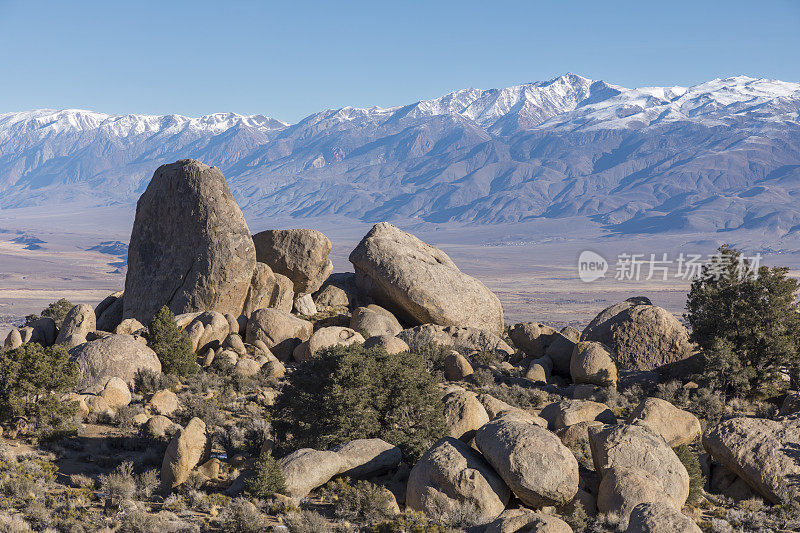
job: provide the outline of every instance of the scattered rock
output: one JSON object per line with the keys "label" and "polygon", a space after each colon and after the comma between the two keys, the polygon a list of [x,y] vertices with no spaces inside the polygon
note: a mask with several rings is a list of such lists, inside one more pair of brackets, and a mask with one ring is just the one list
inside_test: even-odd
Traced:
{"label": "scattered rock", "polygon": [[367,349],[375,348],[382,349],[390,354],[394,354],[408,352],[410,348],[406,342],[394,336],[378,336],[376,337],[371,337],[365,341],[364,346]]}
{"label": "scattered rock", "polygon": [[429,324],[403,330],[397,335],[410,346],[422,346],[433,344],[450,347],[465,355],[476,352],[488,352],[503,358],[513,355],[513,349],[498,336],[486,331],[470,327],[444,326]]}
{"label": "scattered rock", "polygon": [[701,529],[693,520],[670,505],[660,502],[650,502],[637,504],[631,512],[628,526],[627,533],[659,533],[663,532],[682,533],[701,533]]}
{"label": "scattered rock", "polygon": [[592,341],[583,341],[576,344],[571,357],[570,366],[570,373],[574,382],[616,387],[618,379],[616,366],[612,355],[606,347],[600,343]]}
{"label": "scattered rock", "polygon": [[477,431],[475,439],[478,448],[487,460],[524,504],[534,507],[553,505],[563,505],[572,500],[578,490],[578,463],[570,450],[564,446],[557,436],[545,429],[516,419],[508,415],[493,419]]}
{"label": "scattered rock", "polygon": [[561,334],[572,342],[576,343],[580,341],[581,331],[576,328],[572,326],[566,326],[560,330]]}
{"label": "scattered rock", "polygon": [[[613,467],[642,470],[657,480],[659,485],[677,508],[682,508],[689,494],[689,476],[684,466],[660,434],[646,427],[637,425],[619,425],[617,426],[592,426],[588,428],[589,437],[595,470],[605,478],[607,470]],[[598,507],[605,512],[599,500]]]}
{"label": "scattered rock", "polygon": [[671,313],[660,307],[652,305],[649,299],[642,297],[634,297],[605,309],[586,327],[582,334],[582,339],[600,342],[609,347],[616,358],[615,362],[619,368],[635,370],[651,370],[661,366],[683,360],[691,356],[695,348],[689,340],[687,330]]}
{"label": "scattered rock", "polygon": [[614,513],[623,520],[627,519],[635,507],[642,503],[661,503],[674,508],[678,504],[663,491],[662,486],[657,477],[641,469],[615,466],[604,471],[598,492],[597,507],[600,512],[607,513]]}
{"label": "scattered rock", "polygon": [[325,281],[322,288],[313,295],[314,301],[318,309],[334,308],[343,307],[348,308],[358,300],[357,289],[355,283],[355,275],[352,273],[334,273]]}
{"label": "scattered rock", "polygon": [[462,389],[448,393],[443,397],[445,426],[449,429],[449,436],[466,441],[472,440],[476,431],[490,420],[485,409],[474,393]]}
{"label": "scattered rock", "polygon": [[566,376],[570,376],[570,366],[572,357],[575,347],[575,343],[557,332],[552,341],[547,347],[544,354],[553,362],[553,371],[558,374]]}
{"label": "scattered rock", "polygon": [[15,328],[10,331],[6,338],[4,342],[4,350],[12,350],[22,346],[23,342],[22,337],[19,330]]}
{"label": "scattered rock", "polygon": [[571,426],[581,422],[600,422],[606,424],[616,424],[616,417],[607,405],[597,402],[586,400],[580,400],[567,399],[547,405],[540,413],[540,416],[548,421],[548,426],[555,430]]}
{"label": "scattered rock", "polygon": [[257,309],[249,318],[247,326],[246,339],[247,344],[253,344],[257,341],[263,341],[269,350],[281,361],[288,361],[295,347],[312,336],[313,328],[313,323],[300,319],[287,312],[276,309]]}
{"label": "scattered rock", "polygon": [[309,339],[296,347],[293,353],[295,361],[300,362],[308,361],[318,352],[326,348],[337,346],[348,346],[354,344],[362,344],[366,341],[361,334],[349,328],[332,326],[318,329],[311,335]]}
{"label": "scattered rock", "polygon": [[503,511],[510,498],[510,489],[480,454],[461,441],[451,438],[444,438],[435,443],[420,459],[411,470],[406,490],[406,504],[408,508],[429,514],[448,511],[464,504],[472,504],[477,509],[480,521],[491,520]]}
{"label": "scattered rock", "polygon": [[524,377],[532,381],[543,384],[546,384],[551,381],[551,375],[553,366],[552,361],[549,357],[545,356],[532,360],[529,364]]}
{"label": "scattered rock", "polygon": [[100,302],[95,309],[96,323],[96,329],[109,332],[113,332],[123,319],[124,297],[124,291],[118,291],[110,295]]}
{"label": "scattered rock", "polygon": [[343,459],[338,453],[331,451],[321,451],[308,448],[302,448],[280,459],[279,463],[285,478],[287,490],[290,496],[297,498],[304,498],[314,489],[323,485],[343,469]]}
{"label": "scattered rock", "polygon": [[50,317],[41,317],[32,323],[33,331],[32,340],[46,346],[52,346],[56,341],[58,330],[54,319]]}
{"label": "scattered rock", "polygon": [[444,364],[444,372],[447,379],[451,381],[460,381],[473,374],[473,368],[467,359],[457,351],[453,350],[445,359]]}
{"label": "scattered rock", "polygon": [[152,437],[160,438],[171,435],[181,429],[179,425],[173,422],[165,416],[161,415],[156,415],[149,418],[145,424],[145,432]]}
{"label": "scattered rock", "polygon": [[270,266],[274,272],[287,276],[292,281],[294,293],[307,294],[317,291],[332,272],[333,266],[328,256],[332,248],[330,240],[323,234],[317,230],[305,229],[290,229],[286,230],[267,230],[253,235],[253,241],[255,245],[257,260]]}
{"label": "scattered rock", "polygon": [[662,399],[650,397],[642,401],[630,414],[627,421],[628,424],[636,424],[646,426],[662,436],[672,448],[693,442],[699,438],[701,433],[701,426],[698,418],[690,412],[680,409]]}
{"label": "scattered rock", "polygon": [[572,530],[568,524],[562,520],[554,516],[535,512],[529,509],[523,508],[506,510],[496,519],[488,524],[482,533],[520,533],[524,532],[537,533],[572,533]]}
{"label": "scattered rock", "polygon": [[133,317],[146,325],[163,305],[167,305],[175,314],[207,310],[239,315],[242,311],[254,270],[256,257],[253,241],[245,220],[220,170],[194,160],[185,159],[158,168],[138,203],[129,246],[123,317]]}
{"label": "scattered rock", "polygon": [[355,479],[367,478],[383,474],[397,467],[402,460],[402,451],[397,447],[377,438],[371,439],[357,439],[335,447],[331,450],[339,455],[341,460],[341,466],[338,474]]}
{"label": "scattered rock", "polygon": [[707,429],[703,437],[703,446],[720,463],[743,479],[760,494],[774,504],[791,500],[800,501],[800,488],[797,483],[800,473],[800,464],[797,451],[800,447],[800,417],[792,417],[778,421],[766,419],[738,417],[727,420]]}
{"label": "scattered rock", "polygon": [[222,349],[228,349],[235,352],[238,355],[242,356],[247,354],[247,350],[244,343],[242,339],[239,335],[234,334],[229,334],[222,342]]}
{"label": "scattered rock", "polygon": [[130,318],[122,320],[118,326],[114,329],[114,333],[117,334],[132,335],[139,332],[145,328],[139,321],[134,318]]}
{"label": "scattered rock", "polygon": [[312,297],[310,294],[305,294],[294,298],[294,311],[298,314],[305,316],[312,316],[318,313],[316,306]]}
{"label": "scattered rock", "polygon": [[112,409],[116,410],[121,407],[129,405],[131,401],[131,393],[126,382],[117,377],[112,377],[106,383],[100,395]]}
{"label": "scattered rock", "polygon": [[358,307],[353,312],[350,323],[350,328],[359,332],[364,332],[366,338],[385,335],[394,336],[401,332],[403,328],[392,313],[377,305],[371,304],[366,307]]}
{"label": "scattered rock", "polygon": [[79,372],[79,388],[87,388],[99,385],[103,385],[112,377],[118,377],[132,387],[134,379],[138,371],[146,369],[161,374],[161,363],[153,351],[133,336],[125,335],[110,335],[103,338],[82,344],[70,350],[69,355],[77,364]]}
{"label": "scattered rock", "polygon": [[157,415],[170,416],[180,409],[180,403],[177,395],[173,392],[166,389],[162,389],[153,394],[148,403],[149,406]]}
{"label": "scattered rock", "polygon": [[258,309],[269,308],[274,308],[291,313],[294,300],[294,291],[291,281],[285,276],[275,273],[267,264],[256,262],[251,281],[242,311],[244,315],[248,316]]}
{"label": "scattered rock", "polygon": [[163,489],[168,490],[176,487],[187,480],[191,471],[199,464],[205,462],[210,454],[211,440],[207,438],[205,422],[196,417],[190,420],[186,427],[179,431],[170,442],[166,450],[161,469],[161,481]]}
{"label": "scattered rock", "polygon": [[240,357],[237,361],[234,368],[234,373],[240,376],[247,377],[253,376],[259,373],[263,364],[250,357]]}
{"label": "scattered rock", "polygon": [[501,335],[504,327],[503,312],[499,299],[479,281],[461,272],[445,253],[388,223],[377,223],[348,257],[355,268],[357,287],[374,298],[377,303],[395,313],[398,318],[413,324],[436,324],[446,326],[467,326],[485,330],[496,335]]}
{"label": "scattered rock", "polygon": [[205,311],[197,315],[189,324],[186,328],[186,332],[192,344],[192,351],[195,353],[206,351],[209,347],[218,348],[221,343],[230,333],[230,328],[227,320],[223,314],[215,311]]}
{"label": "scattered rock", "polygon": [[535,425],[546,428],[548,427],[548,423],[545,419],[506,403],[486,393],[480,393],[477,397],[485,409],[491,421],[498,417],[508,415]]}
{"label": "scattered rock", "polygon": [[555,337],[558,332],[553,328],[544,324],[533,322],[515,324],[509,331],[509,336],[516,347],[527,355],[535,358],[539,358],[545,355],[546,348],[552,343]]}
{"label": "scattered rock", "polygon": [[57,344],[67,345],[68,349],[77,346],[76,341],[82,338],[84,343],[88,334],[96,330],[96,320],[93,308],[86,304],[79,304],[72,308],[67,314],[63,321],[56,340]]}

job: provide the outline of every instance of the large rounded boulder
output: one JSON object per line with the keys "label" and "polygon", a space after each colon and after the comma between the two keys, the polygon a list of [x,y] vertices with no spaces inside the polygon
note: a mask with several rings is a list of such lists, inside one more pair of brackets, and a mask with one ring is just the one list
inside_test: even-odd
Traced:
{"label": "large rounded boulder", "polygon": [[319,231],[310,229],[289,229],[287,230],[267,230],[253,235],[257,260],[270,266],[273,271],[286,276],[292,281],[294,292],[300,294],[309,294],[318,290],[332,272],[334,266],[328,257],[332,248],[330,240]]}
{"label": "large rounded boulder", "polygon": [[77,363],[79,374],[79,388],[88,388],[104,385],[111,377],[118,377],[132,387],[136,374],[141,370],[150,370],[157,373],[161,373],[161,364],[155,353],[142,341],[132,336],[126,335],[109,335],[102,338],[82,344],[70,350],[70,357]]}
{"label": "large rounded boulder", "polygon": [[246,334],[246,343],[254,345],[259,341],[263,342],[270,351],[281,361],[289,361],[293,351],[300,343],[309,339],[313,332],[313,324],[308,321],[298,318],[285,311],[268,307],[267,309],[259,309],[252,313],[247,323]]}
{"label": "large rounded boulder", "polygon": [[695,347],[689,340],[688,331],[673,314],[662,308],[652,304],[648,298],[636,297],[614,305],[604,310],[594,318],[582,333],[582,340],[594,341],[602,343],[609,347],[619,368],[634,370],[650,370],[686,359],[694,353]]}
{"label": "large rounded boulder", "polygon": [[623,468],[643,471],[657,480],[660,487],[676,508],[682,508],[689,494],[689,476],[685,467],[661,435],[647,427],[638,425],[617,425],[615,426],[589,426],[588,431],[589,439],[595,470],[603,476],[613,468]]}
{"label": "large rounded boulder", "polygon": [[356,283],[361,290],[371,296],[380,305],[393,312],[400,320],[413,324],[431,323],[446,326],[467,326],[482,329],[497,335],[501,335],[504,325],[502,307],[498,298],[478,280],[461,272],[452,260],[442,251],[386,222],[375,225],[348,257],[355,268]]}
{"label": "large rounded boulder", "polygon": [[636,424],[645,426],[660,434],[672,448],[682,445],[688,444],[698,439],[701,433],[701,427],[699,419],[690,412],[680,409],[663,399],[651,397],[643,400],[630,414],[627,421],[628,424]]}
{"label": "large rounded boulder", "polygon": [[477,431],[475,438],[476,445],[487,460],[524,504],[535,508],[552,505],[561,506],[572,500],[578,489],[578,463],[571,451],[563,445],[558,437],[546,429],[527,422],[512,415],[503,415],[486,424]]}
{"label": "large rounded boulder", "polygon": [[128,271],[126,279],[123,316],[135,318],[146,325],[164,304],[176,314],[210,310],[237,315],[241,313],[251,283],[256,257],[252,238],[242,213],[235,201],[220,170],[194,160],[187,159],[159,167],[138,202],[128,253]]}
{"label": "large rounded boulder", "polygon": [[493,519],[503,512],[510,498],[510,491],[507,485],[478,452],[459,440],[449,437],[440,440],[431,447],[412,468],[407,485],[406,502],[408,508],[429,514],[457,508],[467,504],[474,504],[481,521],[487,521]]}
{"label": "large rounded boulder", "polygon": [[800,502],[800,487],[797,482],[800,477],[800,417],[795,417],[779,420],[740,417],[727,420],[708,429],[703,437],[703,446],[716,460],[745,481],[753,489],[774,504],[792,500]]}

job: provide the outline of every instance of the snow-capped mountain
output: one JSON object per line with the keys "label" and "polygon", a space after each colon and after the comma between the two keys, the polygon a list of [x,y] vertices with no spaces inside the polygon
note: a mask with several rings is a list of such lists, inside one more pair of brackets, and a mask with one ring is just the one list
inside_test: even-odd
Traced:
{"label": "snow-capped mountain", "polygon": [[569,74],[548,81],[490,90],[462,89],[436,99],[390,108],[344,108],[319,112],[291,125],[263,116],[222,113],[196,118],[177,116],[110,115],[80,110],[40,110],[0,115],[0,208],[73,202],[85,207],[134,203],[158,165],[188,156],[221,167],[244,211],[257,216],[288,215],[296,217],[342,215],[368,221],[413,217],[432,222],[454,221],[480,223],[512,222],[541,217],[584,216],[618,232],[711,231],[758,228],[779,236],[800,230],[800,84],[738,76],[688,87],[652,87],[630,89]]}

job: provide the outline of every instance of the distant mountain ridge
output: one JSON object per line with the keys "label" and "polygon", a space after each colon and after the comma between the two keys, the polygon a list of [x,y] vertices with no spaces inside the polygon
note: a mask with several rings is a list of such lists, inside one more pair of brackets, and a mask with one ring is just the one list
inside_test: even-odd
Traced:
{"label": "distant mountain ridge", "polygon": [[343,108],[315,113],[292,125],[265,116],[222,113],[193,118],[179,116],[111,115],[79,110],[41,110],[0,115],[0,208],[73,203],[85,207],[134,204],[158,165],[188,156],[222,168],[243,210],[257,216],[343,216],[369,221],[415,218],[430,222],[500,223],[581,215],[618,233],[642,233],[757,229],[778,237],[800,232],[800,84],[739,76],[686,87],[626,88],[568,73],[549,81],[491,90],[463,89],[435,99],[392,108]]}

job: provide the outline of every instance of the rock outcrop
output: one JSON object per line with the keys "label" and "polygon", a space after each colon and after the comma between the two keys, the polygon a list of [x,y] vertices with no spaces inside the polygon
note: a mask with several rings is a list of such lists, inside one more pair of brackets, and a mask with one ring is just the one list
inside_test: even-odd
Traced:
{"label": "rock outcrop", "polygon": [[459,440],[452,438],[444,438],[435,443],[420,459],[411,470],[406,490],[406,505],[411,509],[429,514],[452,511],[456,507],[466,504],[474,505],[481,521],[491,520],[503,512],[510,498],[510,491],[507,485],[478,452]]}
{"label": "rock outcrop", "polygon": [[695,347],[689,340],[687,330],[671,313],[660,307],[654,305],[645,297],[635,297],[609,307],[596,316],[582,332],[582,340],[597,341],[608,346],[616,358],[615,362],[619,368],[634,370],[652,370],[658,367],[686,359],[694,353]]}
{"label": "rock outcrop", "polygon": [[79,388],[88,388],[104,385],[111,377],[118,377],[132,387],[136,374],[141,370],[150,370],[157,373],[161,373],[161,364],[155,353],[141,341],[132,336],[126,335],[110,335],[93,341],[82,344],[70,350],[70,357],[77,363],[79,374]]}
{"label": "rock outcrop", "polygon": [[243,309],[255,266],[255,248],[245,220],[228,187],[226,180],[218,168],[205,165],[197,161],[187,159],[159,167],[138,202],[128,253],[128,271],[126,279],[123,316],[148,324],[157,311],[166,304],[175,314],[211,310],[238,316]]}
{"label": "rock outcrop", "polygon": [[333,265],[328,257],[332,248],[330,240],[319,231],[310,229],[289,229],[287,230],[266,230],[253,235],[253,240],[255,245],[257,261],[269,265],[272,270],[287,277],[292,281],[294,292],[298,294],[309,294],[318,290],[333,271]]}
{"label": "rock outcrop", "polygon": [[378,304],[393,312],[399,319],[412,324],[436,324],[446,326],[467,326],[485,330],[496,335],[501,335],[504,325],[502,307],[498,298],[479,281],[461,272],[445,253],[388,223],[382,222],[374,226],[349,256],[355,269],[357,286],[365,293],[369,294]]}

